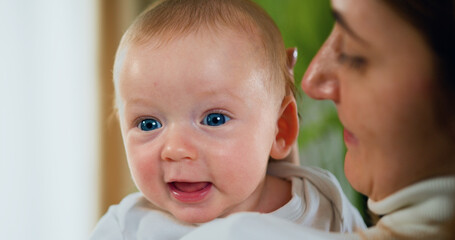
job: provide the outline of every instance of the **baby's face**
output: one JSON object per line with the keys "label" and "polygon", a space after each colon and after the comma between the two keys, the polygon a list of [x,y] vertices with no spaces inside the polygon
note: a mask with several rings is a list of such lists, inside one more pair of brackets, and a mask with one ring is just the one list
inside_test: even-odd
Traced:
{"label": "baby's face", "polygon": [[129,164],[135,183],[147,199],[159,207],[168,211],[180,220],[193,223],[204,222],[239,211],[254,211],[263,191],[266,168],[271,148],[277,129],[276,123],[281,102],[271,95],[264,85],[267,80],[265,69],[258,59],[258,55],[248,38],[239,36],[233,32],[224,31],[222,35],[210,36],[195,34],[175,39],[157,48],[153,40],[145,46],[134,46],[127,51],[123,65],[119,75],[120,111],[121,126]]}

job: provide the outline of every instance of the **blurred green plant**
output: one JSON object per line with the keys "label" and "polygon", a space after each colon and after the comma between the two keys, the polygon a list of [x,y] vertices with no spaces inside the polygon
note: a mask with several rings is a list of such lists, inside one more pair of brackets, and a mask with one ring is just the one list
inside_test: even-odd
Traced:
{"label": "blurred green plant", "polygon": [[265,9],[275,21],[282,33],[286,47],[298,47],[298,60],[294,70],[296,85],[299,90],[298,102],[301,119],[299,139],[300,159],[302,165],[317,166],[331,171],[339,180],[344,191],[353,204],[365,215],[364,210],[364,201],[360,195],[351,188],[344,175],[344,158],[346,150],[343,142],[342,127],[340,123],[333,103],[329,101],[316,101],[311,99],[301,91],[300,84],[302,77],[310,62],[329,34],[333,25],[334,20],[330,12],[330,0],[285,0],[281,1],[271,0],[253,0]]}

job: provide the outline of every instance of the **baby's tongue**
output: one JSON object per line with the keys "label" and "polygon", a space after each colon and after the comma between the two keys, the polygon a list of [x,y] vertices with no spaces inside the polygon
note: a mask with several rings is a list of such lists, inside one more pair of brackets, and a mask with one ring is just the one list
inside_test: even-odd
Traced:
{"label": "baby's tongue", "polygon": [[211,183],[207,182],[196,182],[192,183],[186,182],[173,182],[174,186],[180,191],[185,192],[196,192],[201,190],[208,186]]}

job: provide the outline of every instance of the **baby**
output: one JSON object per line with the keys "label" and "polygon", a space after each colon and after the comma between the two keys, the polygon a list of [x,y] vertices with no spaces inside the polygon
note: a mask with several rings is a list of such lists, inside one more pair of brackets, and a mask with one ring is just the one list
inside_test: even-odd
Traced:
{"label": "baby", "polygon": [[134,181],[140,192],[128,196],[118,205],[111,207],[96,227],[91,239],[167,239],[180,238],[200,224],[235,213],[248,211],[274,215],[304,225],[328,231],[350,231],[364,226],[361,217],[343,194],[336,179],[326,171],[312,168],[302,168],[280,160],[289,155],[298,135],[298,118],[291,71],[294,60],[289,62],[280,32],[270,17],[257,5],[247,0],[166,0],[157,3],[140,15],[124,35],[118,49],[114,66],[114,79],[119,117],[129,165]]}

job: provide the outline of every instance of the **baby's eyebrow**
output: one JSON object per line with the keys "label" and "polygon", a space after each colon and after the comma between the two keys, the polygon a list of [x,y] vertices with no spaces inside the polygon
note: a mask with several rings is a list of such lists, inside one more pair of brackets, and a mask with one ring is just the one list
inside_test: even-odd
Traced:
{"label": "baby's eyebrow", "polygon": [[223,96],[231,98],[236,100],[242,103],[244,102],[244,99],[236,94],[237,93],[229,90],[230,89],[225,90],[213,89],[209,89],[205,91],[204,90],[203,94],[209,97],[212,96],[218,97]]}
{"label": "baby's eyebrow", "polygon": [[131,99],[127,99],[129,100],[124,99],[123,102],[124,113],[125,112],[130,113],[128,114],[139,112],[142,110],[140,109],[148,109],[150,108],[150,104],[146,103],[148,102],[143,99],[139,98],[135,98]]}
{"label": "baby's eyebrow", "polygon": [[130,99],[125,100],[127,99],[123,100],[125,101],[125,105],[146,105],[147,100],[146,102],[143,98],[138,97],[134,97]]}

